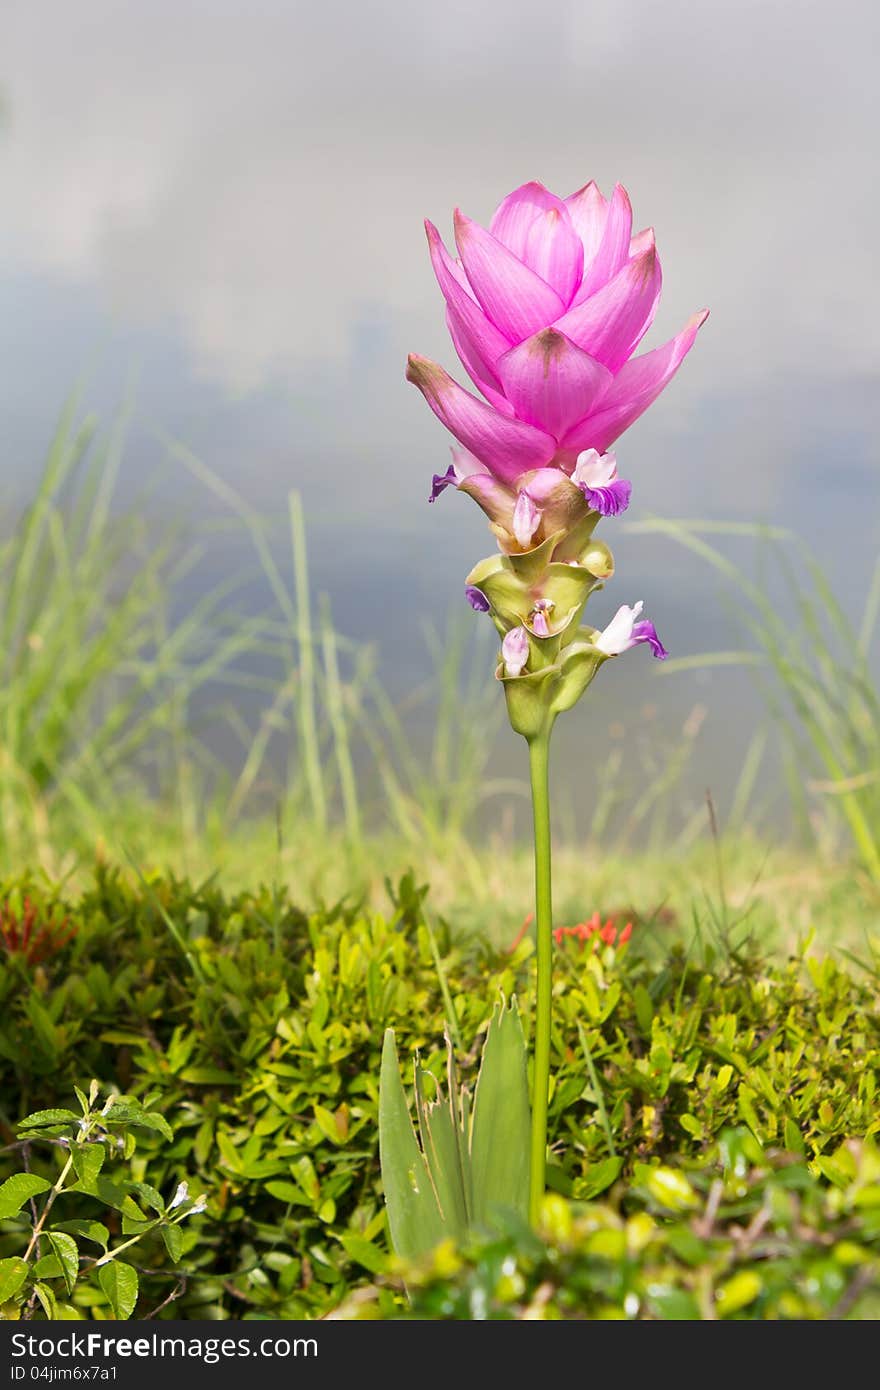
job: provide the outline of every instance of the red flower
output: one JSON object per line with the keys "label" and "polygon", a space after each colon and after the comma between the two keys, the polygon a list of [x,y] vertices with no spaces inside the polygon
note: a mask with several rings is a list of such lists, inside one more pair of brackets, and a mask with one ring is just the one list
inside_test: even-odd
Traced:
{"label": "red flower", "polygon": [[0,908],[0,941],[9,956],[19,956],[29,965],[35,965],[60,952],[76,934],[76,928],[67,916],[54,920],[50,914],[47,920],[39,920],[37,907],[29,897],[24,897],[21,913],[7,900]]}

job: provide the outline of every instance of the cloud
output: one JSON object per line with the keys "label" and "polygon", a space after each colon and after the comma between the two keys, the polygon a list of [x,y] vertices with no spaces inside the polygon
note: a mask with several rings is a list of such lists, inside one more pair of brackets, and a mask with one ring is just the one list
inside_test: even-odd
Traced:
{"label": "cloud", "polygon": [[172,324],[187,342],[199,372],[233,390],[349,372],[361,350],[365,324],[391,324],[381,347],[390,364],[407,347],[443,351],[442,326],[419,223],[426,214],[447,229],[456,202],[481,219],[514,184],[534,176],[565,193],[592,176],[628,184],[639,220],[656,224],[666,275],[664,306],[651,346],[704,302],[714,313],[689,372],[690,390],[709,390],[722,380],[738,391],[780,370],[840,376],[878,361],[870,332],[880,307],[872,244],[878,199],[874,166],[876,8],[843,0],[829,25],[827,6],[788,2],[612,0],[536,7],[528,0],[413,7],[399,3],[282,5],[273,0],[153,0],[149,7],[117,0],[32,0],[7,19],[4,58],[10,125],[0,147],[6,208],[0,238],[4,263],[88,283],[124,318]]}

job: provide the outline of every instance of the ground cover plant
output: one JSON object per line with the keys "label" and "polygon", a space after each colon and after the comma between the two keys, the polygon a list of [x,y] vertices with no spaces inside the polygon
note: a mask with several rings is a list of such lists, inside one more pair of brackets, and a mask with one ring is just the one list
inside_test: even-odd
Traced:
{"label": "ground cover plant", "polygon": [[[81,893],[33,881],[2,884],[4,933],[0,953],[2,1108],[0,1270],[4,1317],[355,1317],[863,1317],[876,1315],[880,1264],[880,1161],[877,1156],[880,980],[868,947],[860,967],[806,942],[789,958],[768,956],[736,918],[726,933],[706,909],[696,931],[669,924],[657,942],[657,922],[586,915],[556,939],[549,1182],[539,1239],[518,1224],[440,1253],[405,1281],[389,1260],[376,1137],[378,1063],[384,1028],[390,1026],[439,1081],[445,1077],[444,1026],[457,1029],[463,1078],[471,1079],[494,1000],[517,993],[529,1032],[533,942],[492,946],[483,936],[453,937],[412,876],[395,885],[384,913],[352,901],[307,908],[272,887],[226,895],[218,887],[101,866]],[[9,927],[23,919],[50,925],[36,960]],[[69,1158],[77,1178],[45,1205]],[[83,1111],[96,1129],[81,1143]]]}

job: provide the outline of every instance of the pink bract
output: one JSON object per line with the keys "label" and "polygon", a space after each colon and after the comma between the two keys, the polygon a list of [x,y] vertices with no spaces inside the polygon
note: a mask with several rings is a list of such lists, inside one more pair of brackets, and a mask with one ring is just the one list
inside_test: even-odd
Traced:
{"label": "pink bract", "polygon": [[406,376],[417,385],[442,423],[484,468],[509,487],[526,471],[551,466],[572,473],[579,453],[591,448],[602,454],[647,409],[674,376],[709,311],[700,311],[667,344],[636,357],[632,356],[653,319],[661,291],[661,271],[651,228],[633,236],[631,202],[620,184],[607,200],[593,182],[562,200],[538,183],[531,181],[508,195],[494,212],[488,231],[456,210],[454,230],[459,259],[452,259],[434,225],[426,223],[431,259],[447,308],[447,325],[460,360],[483,399],[462,388],[440,365],[411,354]]}

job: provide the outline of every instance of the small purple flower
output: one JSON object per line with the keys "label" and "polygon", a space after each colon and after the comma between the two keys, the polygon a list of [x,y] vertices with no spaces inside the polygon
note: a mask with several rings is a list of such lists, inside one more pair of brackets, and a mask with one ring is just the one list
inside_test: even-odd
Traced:
{"label": "small purple flower", "polygon": [[632,485],[628,480],[617,479],[616,456],[611,452],[601,455],[594,449],[588,449],[578,455],[575,468],[572,474],[572,480],[581,490],[589,506],[603,516],[616,516],[626,510],[631,499]]}
{"label": "small purple flower", "polygon": [[622,605],[606,628],[593,639],[594,646],[600,651],[609,656],[619,655],[640,643],[647,642],[651,647],[654,657],[663,660],[668,654],[657,634],[653,623],[648,620],[637,621],[644,605],[640,599],[634,606]]}
{"label": "small purple flower", "polygon": [[445,475],[436,474],[433,475],[431,492],[428,499],[429,503],[434,503],[444,490],[450,485],[454,486],[458,484],[454,465],[450,464],[450,465]]}
{"label": "small purple flower", "polygon": [[469,585],[465,585],[465,593],[467,600],[472,608],[478,612],[488,612],[491,606],[489,601],[479,588]]}
{"label": "small purple flower", "polygon": [[520,626],[513,629],[506,634],[502,643],[502,656],[504,663],[505,674],[509,677],[516,677],[520,675],[528,661],[529,653],[529,646],[528,635],[524,627]]}

